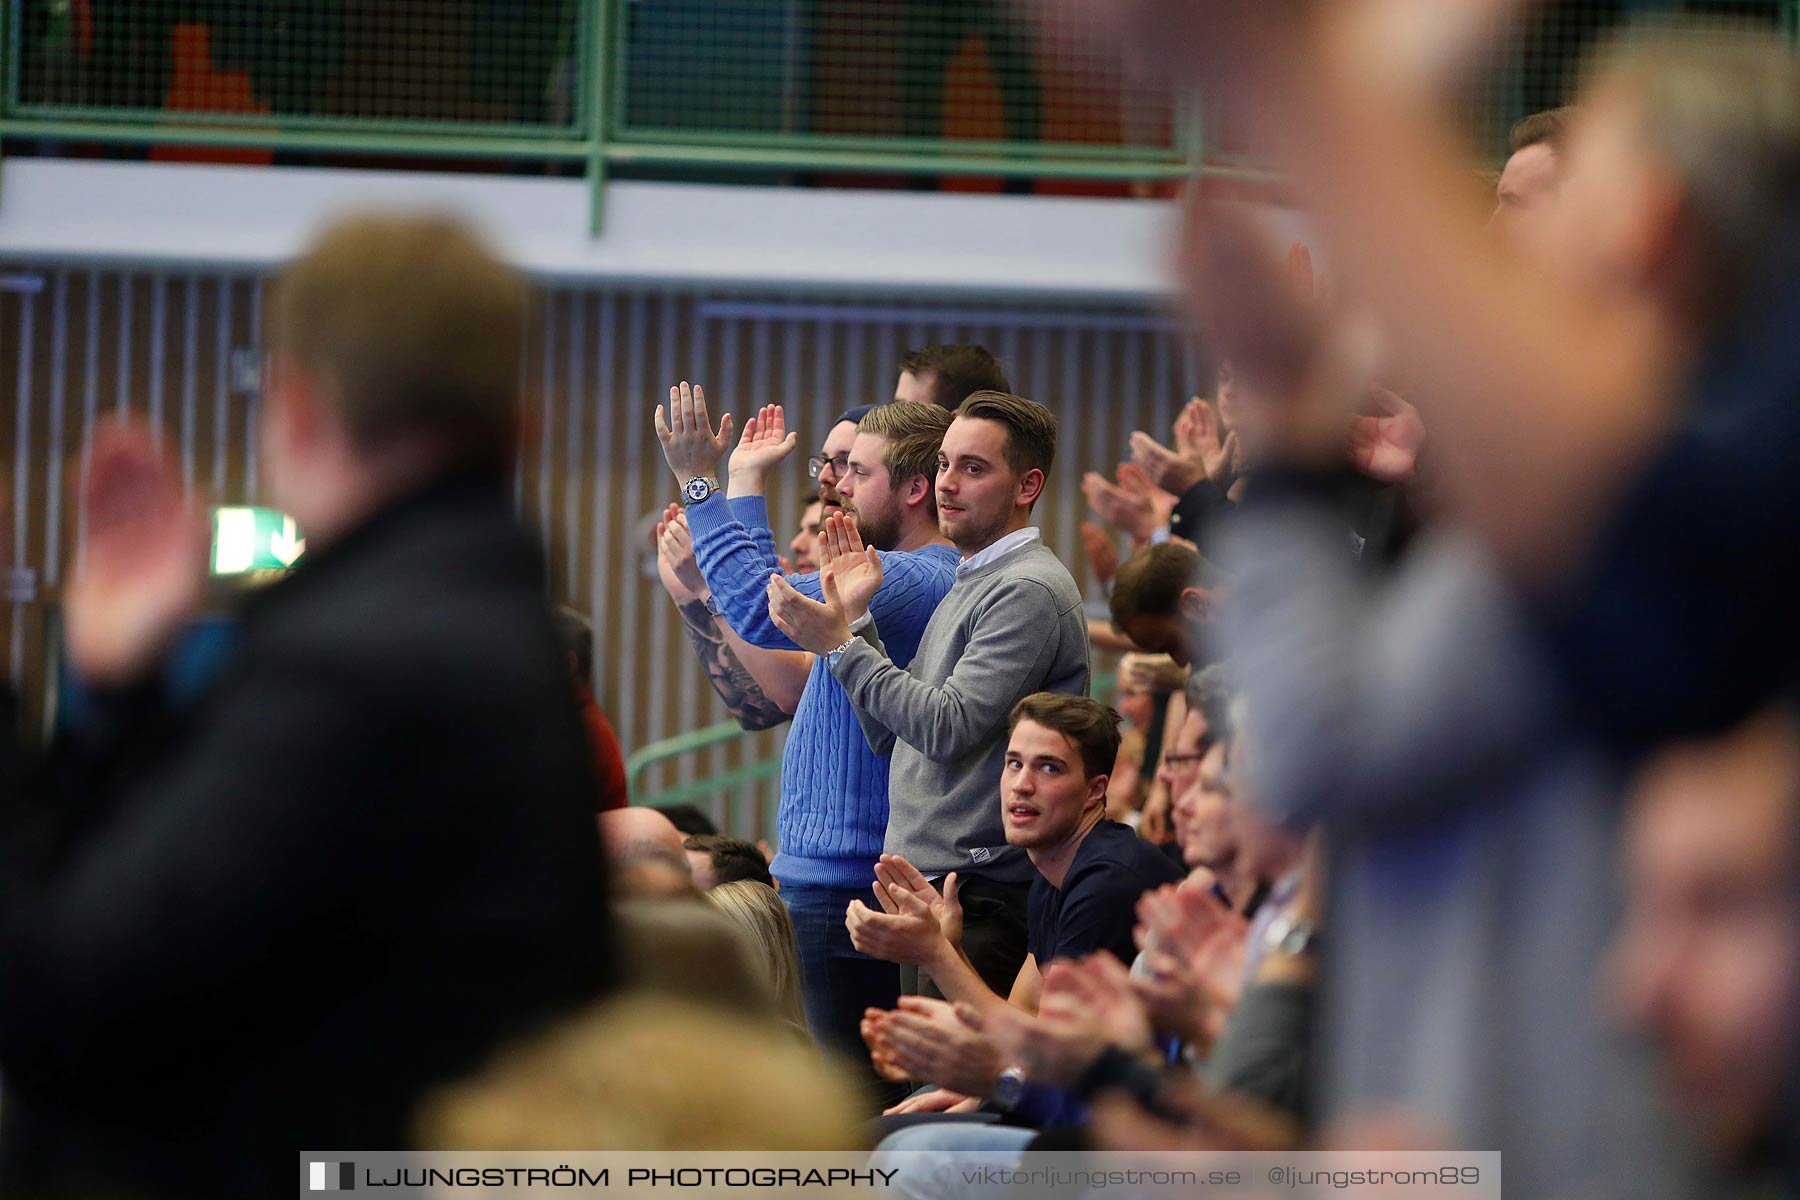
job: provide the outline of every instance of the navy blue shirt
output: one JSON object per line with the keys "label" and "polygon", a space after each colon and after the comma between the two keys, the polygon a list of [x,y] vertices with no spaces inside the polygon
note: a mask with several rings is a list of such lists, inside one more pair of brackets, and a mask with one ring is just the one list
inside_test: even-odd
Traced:
{"label": "navy blue shirt", "polygon": [[1718,731],[1741,721],[1790,681],[1800,660],[1800,417],[1800,354],[1793,331],[1800,326],[1800,246],[1770,257],[1781,266],[1770,291],[1743,311],[1729,335],[1719,339],[1693,382],[1692,408],[1631,487],[1577,579],[1548,605],[1547,630],[1554,660],[1586,726],[1622,750],[1639,750],[1666,739]]}
{"label": "navy blue shirt", "polygon": [[1144,891],[1184,878],[1183,870],[1154,845],[1139,838],[1134,829],[1104,818],[1081,842],[1058,890],[1041,875],[1033,881],[1028,899],[1028,948],[1041,971],[1057,957],[1079,958],[1104,948],[1128,965],[1137,953],[1132,938],[1136,903]]}

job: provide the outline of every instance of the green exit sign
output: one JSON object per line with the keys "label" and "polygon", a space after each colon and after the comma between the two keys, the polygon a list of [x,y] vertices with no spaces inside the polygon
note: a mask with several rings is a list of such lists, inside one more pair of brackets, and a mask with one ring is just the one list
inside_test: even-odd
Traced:
{"label": "green exit sign", "polygon": [[233,575],[262,570],[282,570],[292,566],[304,551],[305,543],[291,517],[273,509],[253,507],[219,507],[214,510],[212,568],[213,575]]}

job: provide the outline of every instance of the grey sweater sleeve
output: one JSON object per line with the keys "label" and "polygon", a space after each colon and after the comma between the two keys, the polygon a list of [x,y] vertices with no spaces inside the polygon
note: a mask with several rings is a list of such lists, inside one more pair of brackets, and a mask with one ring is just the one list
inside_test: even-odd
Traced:
{"label": "grey sweater sleeve", "polygon": [[[879,756],[891,756],[896,740],[893,731],[869,714],[860,706],[853,703],[852,709],[872,751]],[[859,640],[883,660],[888,661],[886,648],[880,637],[876,622],[872,621],[858,633]]]}
{"label": "grey sweater sleeve", "polygon": [[1271,818],[1296,827],[1323,817],[1351,818],[1441,802],[1459,780],[1507,762],[1555,721],[1554,690],[1514,599],[1472,541],[1439,535],[1416,546],[1390,580],[1371,584],[1349,555],[1340,523],[1326,510],[1298,502],[1242,513],[1219,529],[1219,563],[1233,580],[1214,630],[1244,697],[1257,750],[1250,764],[1259,801]]}
{"label": "grey sweater sleeve", "polygon": [[1028,578],[1008,579],[985,599],[975,617],[976,625],[947,680],[935,687],[899,668],[864,638],[842,654],[834,669],[866,729],[871,720],[933,761],[954,762],[990,741],[1031,682],[1042,680],[1057,651],[1059,615],[1056,599],[1046,585]]}
{"label": "grey sweater sleeve", "polygon": [[1260,1100],[1304,1120],[1307,1114],[1306,1092],[1313,988],[1301,983],[1254,984],[1240,999],[1204,1071],[1215,1086]]}

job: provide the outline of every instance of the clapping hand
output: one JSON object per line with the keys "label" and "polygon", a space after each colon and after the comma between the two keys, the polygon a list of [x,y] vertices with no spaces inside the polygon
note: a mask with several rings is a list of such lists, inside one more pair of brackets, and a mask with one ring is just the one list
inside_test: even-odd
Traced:
{"label": "clapping hand", "polygon": [[66,644],[71,668],[88,682],[112,686],[127,684],[146,673],[200,604],[210,531],[191,499],[183,494],[174,465],[158,451],[146,427],[111,423],[96,431],[83,473],[82,490],[86,519],[81,555],[64,597]]}
{"label": "clapping hand", "polygon": [[705,598],[709,590],[697,564],[685,512],[677,505],[671,504],[665,511],[655,530],[659,575],[666,589],[678,606]]}
{"label": "clapping hand", "polygon": [[1349,431],[1349,456],[1352,468],[1382,483],[1401,484],[1410,482],[1416,476],[1418,457],[1425,441],[1426,431],[1417,409],[1394,391],[1378,387],[1371,390],[1370,396],[1382,411],[1382,415],[1358,415],[1351,420]]}
{"label": "clapping hand", "polygon": [[854,519],[842,513],[835,513],[824,522],[819,532],[819,551],[822,576],[829,571],[848,622],[854,623],[866,614],[883,581],[884,569],[879,552],[865,547]]}

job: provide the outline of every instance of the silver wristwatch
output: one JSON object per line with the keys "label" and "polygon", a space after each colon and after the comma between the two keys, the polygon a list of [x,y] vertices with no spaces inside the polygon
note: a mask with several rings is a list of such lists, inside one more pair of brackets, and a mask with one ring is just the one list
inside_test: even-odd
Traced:
{"label": "silver wristwatch", "polygon": [[1006,1068],[1000,1072],[996,1078],[994,1086],[993,1103],[1006,1112],[1011,1112],[1016,1108],[1022,1098],[1025,1084],[1025,1074],[1022,1067],[1015,1065]]}
{"label": "silver wristwatch", "polygon": [[708,476],[697,476],[686,481],[681,488],[682,503],[684,508],[705,501],[720,490],[717,478]]}
{"label": "silver wristwatch", "polygon": [[1294,957],[1305,955],[1316,950],[1319,932],[1315,922],[1281,915],[1275,918],[1267,928],[1264,941],[1264,951]]}

